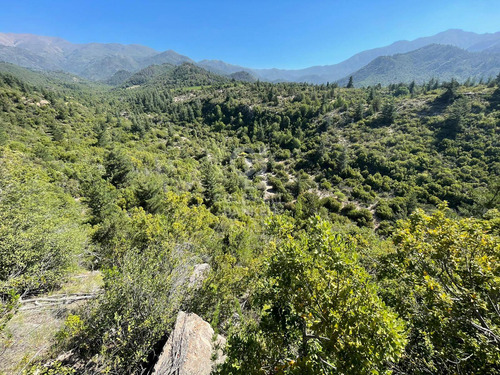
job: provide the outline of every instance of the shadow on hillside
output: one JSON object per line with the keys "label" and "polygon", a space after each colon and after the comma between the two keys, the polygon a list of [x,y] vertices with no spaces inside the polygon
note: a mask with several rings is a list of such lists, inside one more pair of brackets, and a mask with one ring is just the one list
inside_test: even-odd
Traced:
{"label": "shadow on hillside", "polygon": [[490,106],[488,110],[490,112],[500,109],[500,87],[498,87],[492,94],[488,99]]}
{"label": "shadow on hillside", "polygon": [[451,103],[447,100],[446,100],[442,98],[444,97],[440,96],[436,98],[425,107],[416,113],[420,116],[435,116],[443,113],[446,109]]}

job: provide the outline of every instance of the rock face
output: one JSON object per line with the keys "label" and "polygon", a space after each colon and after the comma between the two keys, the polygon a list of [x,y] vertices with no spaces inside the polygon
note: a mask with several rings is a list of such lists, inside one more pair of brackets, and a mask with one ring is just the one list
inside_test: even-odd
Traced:
{"label": "rock face", "polygon": [[154,368],[153,375],[209,375],[217,364],[223,363],[225,359],[221,349],[225,345],[226,341],[224,337],[217,335],[214,341],[214,332],[209,324],[194,313],[185,313],[180,311],[178,315],[174,329],[163,349],[157,363]]}
{"label": "rock face", "polygon": [[195,266],[193,271],[190,277],[188,285],[189,288],[199,289],[201,286],[207,275],[210,271],[211,268],[209,264],[205,263],[201,264],[198,264]]}

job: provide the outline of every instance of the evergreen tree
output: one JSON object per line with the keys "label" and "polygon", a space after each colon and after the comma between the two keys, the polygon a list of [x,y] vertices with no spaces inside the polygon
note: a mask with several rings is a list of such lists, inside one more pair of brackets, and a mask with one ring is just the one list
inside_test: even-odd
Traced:
{"label": "evergreen tree", "polygon": [[358,101],[356,107],[355,106],[354,120],[357,121],[363,119],[364,115],[364,104],[362,101]]}
{"label": "evergreen tree", "polygon": [[396,109],[393,101],[389,99],[384,105],[382,109],[381,118],[382,122],[387,125],[393,124],[396,118]]}
{"label": "evergreen tree", "polygon": [[346,88],[353,88],[354,86],[353,82],[353,78],[351,75],[349,78],[348,85],[347,83]]}
{"label": "evergreen tree", "polygon": [[444,94],[441,97],[442,100],[449,103],[454,101],[458,96],[458,92],[457,90],[460,85],[459,84],[455,79],[450,80],[452,81],[443,84],[443,86],[446,90]]}

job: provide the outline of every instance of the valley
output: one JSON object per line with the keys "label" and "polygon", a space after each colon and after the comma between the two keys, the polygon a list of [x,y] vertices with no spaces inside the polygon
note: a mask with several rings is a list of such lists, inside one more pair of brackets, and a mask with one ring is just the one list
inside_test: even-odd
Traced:
{"label": "valley", "polygon": [[[221,374],[454,373],[459,366],[461,373],[495,373],[498,368],[498,283],[500,244],[500,77],[478,82],[428,80],[421,83],[396,83],[358,88],[327,84],[251,82],[213,73],[189,62],[149,67],[132,75],[117,74],[109,83],[91,81],[65,73],[38,72],[5,63],[0,64],[0,312],[0,361],[25,374],[138,374],[152,371],[170,334],[191,319],[224,338],[212,348],[224,358],[200,368]],[[18,353],[29,302],[85,295],[84,299],[61,310],[42,334],[26,341],[25,356]],[[88,282],[72,285],[78,275],[88,275]]]}

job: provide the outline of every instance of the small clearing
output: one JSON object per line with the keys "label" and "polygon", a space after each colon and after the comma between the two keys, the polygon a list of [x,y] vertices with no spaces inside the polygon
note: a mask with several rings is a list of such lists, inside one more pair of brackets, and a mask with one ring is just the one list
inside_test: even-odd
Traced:
{"label": "small clearing", "polygon": [[45,354],[54,342],[56,333],[61,329],[68,314],[82,304],[96,296],[102,286],[102,277],[99,271],[82,271],[71,276],[68,280],[60,289],[48,294],[21,300],[21,306],[13,318],[7,323],[6,332],[9,336],[6,346],[0,343],[0,374],[20,374],[33,363],[35,359]]}

